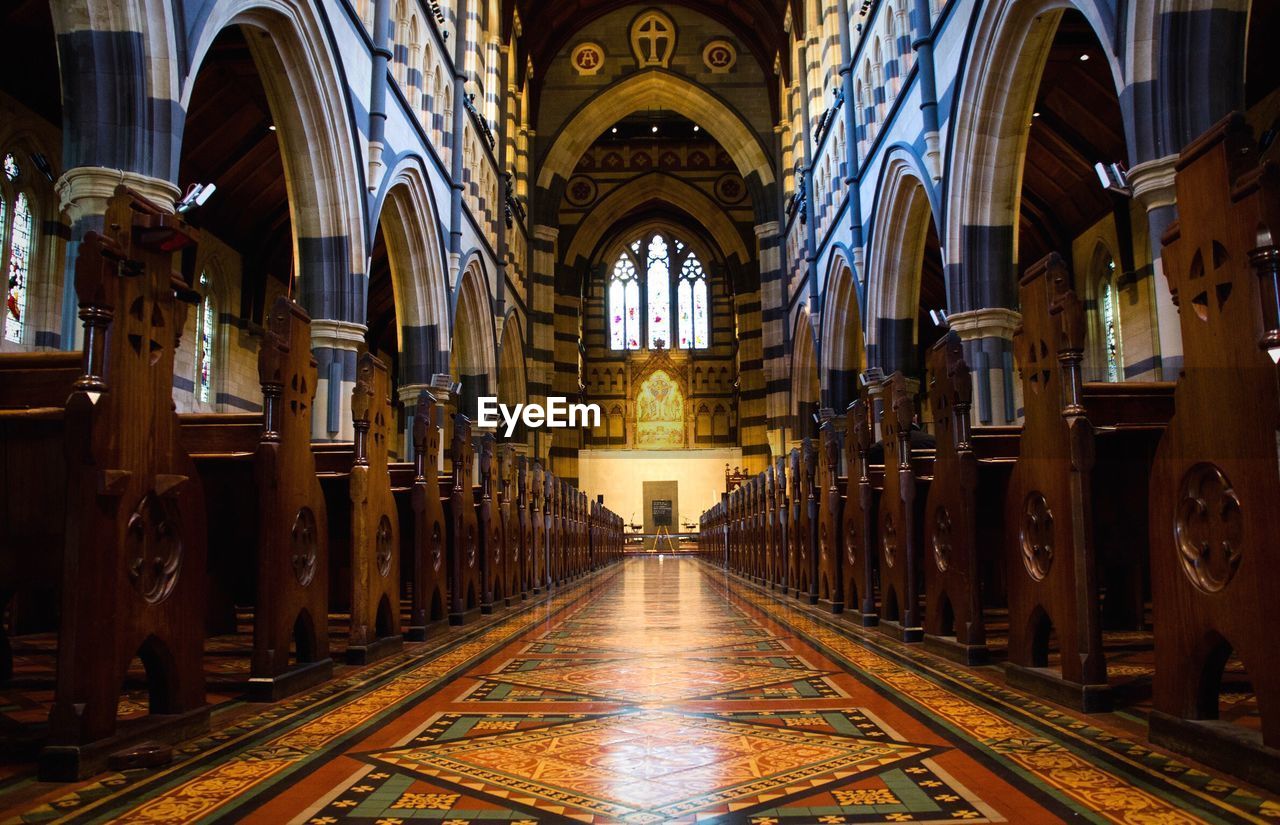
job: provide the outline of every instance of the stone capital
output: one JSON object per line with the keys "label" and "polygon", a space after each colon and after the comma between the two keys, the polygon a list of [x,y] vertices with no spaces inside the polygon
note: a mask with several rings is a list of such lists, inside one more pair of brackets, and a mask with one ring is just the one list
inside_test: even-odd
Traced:
{"label": "stone capital", "polygon": [[439,402],[439,398],[434,388],[428,384],[414,383],[416,384],[407,384],[399,387],[397,391],[398,398],[407,409],[416,405],[419,395],[424,391],[431,393]]}
{"label": "stone capital", "polygon": [[977,340],[989,338],[999,338],[1011,340],[1015,329],[1021,324],[1022,317],[1020,313],[1010,309],[997,307],[980,309],[950,314],[947,319],[950,328],[957,332],[962,341]]}
{"label": "stone capital", "polygon": [[1169,155],[1164,157],[1137,164],[1128,171],[1127,177],[1134,197],[1141,202],[1148,211],[1162,207],[1176,205],[1175,168],[1179,155]]}
{"label": "stone capital", "polygon": [[776,236],[780,234],[781,230],[781,225],[777,220],[755,225],[754,230],[757,237],[762,239]]}
{"label": "stone capital", "polygon": [[174,184],[166,180],[123,170],[98,167],[77,167],[68,170],[55,182],[55,189],[60,199],[60,209],[66,213],[72,222],[88,216],[105,214],[107,200],[114,195],[116,188],[122,183],[165,210],[173,212],[181,190]]}
{"label": "stone capital", "polygon": [[333,349],[353,351],[362,348],[366,343],[365,335],[368,328],[362,324],[332,320],[319,319],[312,322],[311,329],[311,338],[313,347],[328,347]]}
{"label": "stone capital", "polygon": [[554,227],[544,224],[539,224],[534,226],[533,233],[534,238],[538,240],[554,242],[558,239],[559,231],[559,227]]}

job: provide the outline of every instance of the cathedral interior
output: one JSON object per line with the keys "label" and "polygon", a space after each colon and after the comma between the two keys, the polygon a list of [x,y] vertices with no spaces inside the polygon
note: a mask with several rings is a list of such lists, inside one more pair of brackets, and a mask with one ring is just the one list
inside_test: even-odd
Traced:
{"label": "cathedral interior", "polygon": [[[1280,3],[1260,0],[13,0],[0,5],[0,524],[0,821],[11,822],[512,823],[1263,823],[1280,821],[1280,618],[1280,100]],[[507,427],[484,416],[488,404],[525,411]],[[584,415],[557,424],[557,401]]]}

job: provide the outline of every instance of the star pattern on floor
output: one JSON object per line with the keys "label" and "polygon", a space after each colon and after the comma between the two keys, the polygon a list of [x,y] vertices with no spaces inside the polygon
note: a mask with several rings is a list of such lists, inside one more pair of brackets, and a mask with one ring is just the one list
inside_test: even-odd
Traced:
{"label": "star pattern on floor", "polygon": [[924,745],[820,732],[809,729],[752,724],[732,719],[647,709],[545,727],[366,754],[378,768],[405,771],[480,793],[505,798],[550,813],[564,814],[574,810],[595,815],[588,821],[667,822],[721,805],[733,812],[924,757],[936,749]]}

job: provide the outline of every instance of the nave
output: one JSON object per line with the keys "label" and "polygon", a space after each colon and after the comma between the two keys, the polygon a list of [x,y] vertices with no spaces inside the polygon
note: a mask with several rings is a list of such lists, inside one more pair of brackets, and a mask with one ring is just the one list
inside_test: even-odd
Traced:
{"label": "nave", "polygon": [[1022,697],[982,670],[967,670],[855,629],[840,629],[805,606],[781,601],[692,557],[649,557],[609,566],[537,604],[437,646],[425,645],[265,710],[249,712],[235,703],[216,709],[212,734],[188,743],[168,770],[115,772],[38,797],[24,782],[0,790],[0,816],[4,821],[235,822],[397,825],[413,821],[461,823],[751,823],[755,825],[885,822],[1267,822],[1280,808],[1232,783],[1144,746],[1140,729],[1114,714],[1083,717]]}

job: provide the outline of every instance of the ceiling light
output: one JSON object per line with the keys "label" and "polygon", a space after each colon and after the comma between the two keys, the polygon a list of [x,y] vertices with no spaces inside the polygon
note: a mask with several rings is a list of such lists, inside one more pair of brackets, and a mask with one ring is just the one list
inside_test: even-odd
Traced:
{"label": "ceiling light", "polygon": [[618,132],[618,127],[614,126],[616,127],[612,127],[611,132],[613,134],[617,134]]}
{"label": "ceiling light", "polygon": [[1089,56],[1086,52],[1086,54],[1081,54],[1079,58],[1081,62],[1085,61],[1089,61]]}
{"label": "ceiling light", "polygon": [[268,129],[269,131],[273,132],[277,131],[277,127],[273,124],[269,124]]}
{"label": "ceiling light", "polygon": [[1036,112],[1033,112],[1033,117],[1035,118],[1039,118],[1042,114],[1038,111],[1034,111]]}
{"label": "ceiling light", "polygon": [[693,130],[695,133],[700,131],[700,126],[696,124],[693,126]]}
{"label": "ceiling light", "polygon": [[655,134],[659,131],[659,127],[657,125],[653,125],[651,128],[651,132]]}

